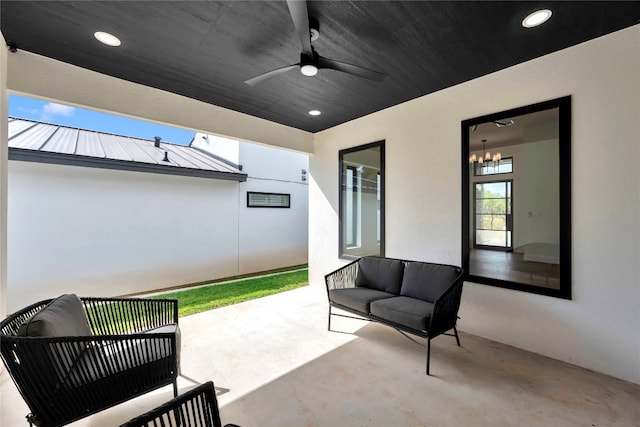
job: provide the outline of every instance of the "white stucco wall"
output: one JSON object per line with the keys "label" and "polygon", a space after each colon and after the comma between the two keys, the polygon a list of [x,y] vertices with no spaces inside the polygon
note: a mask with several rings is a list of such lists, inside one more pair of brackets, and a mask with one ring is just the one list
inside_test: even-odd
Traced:
{"label": "white stucco wall", "polygon": [[240,141],[233,139],[197,132],[189,145],[196,148],[203,150],[228,161],[236,165],[240,164],[239,155],[239,151]]}
{"label": "white stucco wall", "polygon": [[460,121],[467,119],[572,94],[573,168],[572,172],[573,236],[573,297],[571,301],[470,283],[465,284],[459,326],[462,330],[640,384],[640,169],[637,165],[640,154],[640,25],[628,29],[399,105],[316,134],[315,153],[311,158],[309,259],[311,284],[323,286],[322,276],[343,263],[337,258],[338,214],[338,150],[383,139],[386,143],[386,255],[395,257],[461,264]]}
{"label": "white stucco wall", "polygon": [[[240,218],[239,242],[241,255],[239,273],[244,274],[295,265],[308,263],[308,181],[302,181],[302,170],[308,171],[308,155],[285,150],[278,150],[260,145],[241,142],[239,146],[239,159],[248,178],[246,182],[240,184],[239,212]],[[246,198],[247,191],[290,194],[290,208],[248,208]]]}
{"label": "white stucco wall", "polygon": [[230,181],[25,162],[11,161],[9,165],[8,226],[8,308],[10,312],[41,299],[72,292],[85,296],[115,296],[237,275],[239,266],[238,215],[239,183]]}
{"label": "white stucco wall", "polygon": [[[7,255],[6,256],[7,244],[6,234],[7,228],[7,186],[8,162],[7,158],[8,136],[8,123],[6,119],[8,113],[7,74],[7,58],[8,50],[3,48],[0,51],[0,318],[4,318],[7,313],[7,298],[6,289]],[[7,46],[4,37],[0,33],[0,46]]]}
{"label": "white stucco wall", "polygon": [[[308,155],[243,142],[238,144],[240,157],[249,176],[246,183],[238,182],[14,161],[9,162],[9,265],[8,290],[9,312],[41,299],[53,297],[65,292],[74,292],[80,295],[119,295],[143,292],[307,263],[308,231],[308,185],[302,179],[302,169],[308,170]],[[291,194],[291,209],[250,208],[246,207],[247,191],[286,193]]]}
{"label": "white stucco wall", "polygon": [[559,158],[557,154],[559,149],[559,140],[555,139],[525,144],[521,147],[523,154],[517,157],[521,159],[523,164],[518,164],[514,155],[514,167],[521,166],[514,172],[514,211],[517,215],[515,219],[517,232],[514,236],[514,247],[532,243],[546,243],[559,244],[560,229],[559,178]]}
{"label": "white stucco wall", "polygon": [[[238,201],[239,221],[238,235],[240,252],[238,274],[246,274],[308,263],[308,182],[301,177],[308,177],[308,155],[290,150],[286,150],[259,144],[240,141],[197,133],[191,145],[241,166],[247,175],[247,180],[239,185],[240,196]],[[247,192],[277,193],[290,195],[290,208],[247,208]]]}

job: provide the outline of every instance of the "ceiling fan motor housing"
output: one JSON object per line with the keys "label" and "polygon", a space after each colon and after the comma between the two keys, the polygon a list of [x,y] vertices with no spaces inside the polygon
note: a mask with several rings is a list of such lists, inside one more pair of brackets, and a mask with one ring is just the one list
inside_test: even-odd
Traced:
{"label": "ceiling fan motor housing", "polygon": [[317,66],[319,54],[314,49],[313,52],[313,56],[310,56],[304,53],[300,53],[300,65],[313,65]]}

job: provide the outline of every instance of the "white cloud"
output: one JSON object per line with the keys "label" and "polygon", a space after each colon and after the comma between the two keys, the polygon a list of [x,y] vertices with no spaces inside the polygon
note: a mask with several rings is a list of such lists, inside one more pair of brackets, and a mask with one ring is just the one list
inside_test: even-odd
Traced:
{"label": "white cloud", "polygon": [[76,109],[73,107],[68,106],[50,102],[44,105],[41,116],[41,120],[46,121],[50,120],[54,116],[63,116],[68,117],[73,115]]}
{"label": "white cloud", "polygon": [[36,116],[41,112],[37,109],[33,109],[22,107],[18,107],[18,111],[20,111],[20,112],[30,116]]}

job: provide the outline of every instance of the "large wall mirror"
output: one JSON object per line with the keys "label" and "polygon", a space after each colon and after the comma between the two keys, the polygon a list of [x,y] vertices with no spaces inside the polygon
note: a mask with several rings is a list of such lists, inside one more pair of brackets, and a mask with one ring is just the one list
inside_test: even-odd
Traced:
{"label": "large wall mirror", "polygon": [[468,281],[569,299],[571,298],[571,97],[565,97],[524,107],[462,121],[462,263]]}
{"label": "large wall mirror", "polygon": [[340,190],[339,209],[339,257],[347,259],[353,259],[369,255],[384,256],[384,149],[384,140],[373,143],[339,151],[339,186]]}

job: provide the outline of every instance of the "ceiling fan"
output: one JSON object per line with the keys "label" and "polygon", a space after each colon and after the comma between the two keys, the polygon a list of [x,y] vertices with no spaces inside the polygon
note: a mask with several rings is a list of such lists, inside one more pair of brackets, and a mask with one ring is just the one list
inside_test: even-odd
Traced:
{"label": "ceiling fan", "polygon": [[374,70],[326,58],[319,55],[311,44],[311,41],[317,39],[319,34],[317,21],[308,15],[307,3],[306,0],[287,0],[287,5],[302,46],[302,50],[300,56],[300,62],[275,69],[259,75],[245,81],[247,85],[254,86],[265,81],[295,68],[299,68],[302,74],[308,76],[313,76],[317,74],[319,69],[332,69],[368,79],[379,81],[385,79],[388,75]]}

